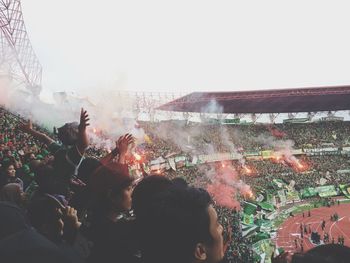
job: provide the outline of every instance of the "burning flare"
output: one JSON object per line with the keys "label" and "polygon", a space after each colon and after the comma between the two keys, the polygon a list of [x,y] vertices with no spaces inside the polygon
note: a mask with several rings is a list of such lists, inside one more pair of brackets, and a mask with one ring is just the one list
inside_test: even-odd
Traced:
{"label": "burning flare", "polygon": [[134,156],[137,161],[141,161],[142,159],[142,158],[139,154],[135,153],[134,152]]}

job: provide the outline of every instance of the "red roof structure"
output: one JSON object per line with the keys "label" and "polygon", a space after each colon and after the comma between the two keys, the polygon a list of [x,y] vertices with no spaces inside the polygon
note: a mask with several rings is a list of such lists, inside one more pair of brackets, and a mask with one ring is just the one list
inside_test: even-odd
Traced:
{"label": "red roof structure", "polygon": [[186,112],[208,112],[215,113],[208,106],[215,101],[222,109],[222,113],[283,113],[308,112],[350,110],[350,86],[336,86],[332,87],[303,88],[293,89],[266,90],[254,91],[224,92],[195,92],[158,107],[158,110]]}

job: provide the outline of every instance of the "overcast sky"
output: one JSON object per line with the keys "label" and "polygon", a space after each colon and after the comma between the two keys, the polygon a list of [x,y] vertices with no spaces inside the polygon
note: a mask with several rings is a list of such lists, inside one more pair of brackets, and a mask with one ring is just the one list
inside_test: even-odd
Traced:
{"label": "overcast sky", "polygon": [[43,68],[43,88],[53,91],[78,91],[82,93],[84,89],[115,88],[144,91],[163,91],[170,92],[242,90],[343,85],[350,84],[349,64],[350,54],[350,40],[349,33],[350,21],[348,1],[298,0],[287,1],[279,0],[236,1],[208,0],[142,0],[138,1],[130,0],[22,0],[22,6],[25,22],[30,39]]}

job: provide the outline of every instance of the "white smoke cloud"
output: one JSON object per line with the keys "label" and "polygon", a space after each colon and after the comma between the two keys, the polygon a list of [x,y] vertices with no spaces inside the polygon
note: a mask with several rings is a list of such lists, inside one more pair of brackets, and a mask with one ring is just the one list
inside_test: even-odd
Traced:
{"label": "white smoke cloud", "polygon": [[[64,92],[56,93],[55,99],[55,103],[49,104],[44,102],[37,98],[32,96],[29,91],[16,87],[11,79],[2,77],[0,80],[0,104],[9,110],[20,115],[26,119],[30,119],[35,123],[46,128],[52,132],[54,127],[59,127],[68,122],[79,121],[80,117],[80,109],[83,108],[87,110],[90,118],[90,124],[88,131],[91,143],[98,147],[110,149],[114,148],[116,139],[126,133],[132,133],[136,138],[138,143],[144,142],[144,131],[137,126],[135,107],[135,98],[128,96],[128,93],[120,93],[108,90],[99,89],[92,89],[84,94],[84,98]],[[95,131],[102,131],[104,136],[98,136]]]}
{"label": "white smoke cloud", "polygon": [[292,153],[295,142],[291,140],[279,140],[274,137],[270,136],[266,134],[260,134],[257,138],[253,138],[256,142],[261,143],[264,147],[268,149],[272,149],[275,153],[276,156],[285,156],[285,158],[293,160],[296,160]]}

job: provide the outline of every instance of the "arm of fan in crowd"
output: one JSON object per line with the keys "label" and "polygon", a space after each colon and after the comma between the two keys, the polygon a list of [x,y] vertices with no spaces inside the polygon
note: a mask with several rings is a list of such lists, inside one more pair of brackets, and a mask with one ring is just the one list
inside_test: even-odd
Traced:
{"label": "arm of fan in crowd", "polygon": [[88,122],[90,120],[86,110],[85,111],[82,107],[81,112],[80,119],[80,123],[78,127],[79,137],[78,135],[78,140],[76,144],[77,149],[82,156],[85,152],[85,151],[89,145],[89,141],[86,129],[86,127],[90,125]]}
{"label": "arm of fan in crowd", "polygon": [[124,135],[119,137],[119,138],[116,142],[116,147],[108,154],[99,160],[103,165],[105,165],[109,163],[118,155],[118,163],[121,164],[125,164],[125,157],[128,150],[129,146],[130,145],[134,143],[134,139],[131,134],[126,134]]}
{"label": "arm of fan in crowd", "polygon": [[116,156],[117,155],[119,154],[118,148],[117,147],[105,156],[99,159],[99,160],[102,165],[106,165],[112,161]]}
{"label": "arm of fan in crowd", "polygon": [[33,137],[41,142],[47,144],[45,145],[49,145],[54,142],[55,142],[54,140],[45,134],[40,132],[33,129],[33,126],[31,120],[29,120],[28,123],[23,123],[19,126],[20,130],[21,130],[33,136]]}
{"label": "arm of fan in crowd", "polygon": [[119,152],[119,156],[118,163],[121,164],[125,164],[126,162],[125,158],[130,146],[134,144],[135,142],[135,138],[130,134],[125,134],[125,135],[120,137],[116,143]]}

